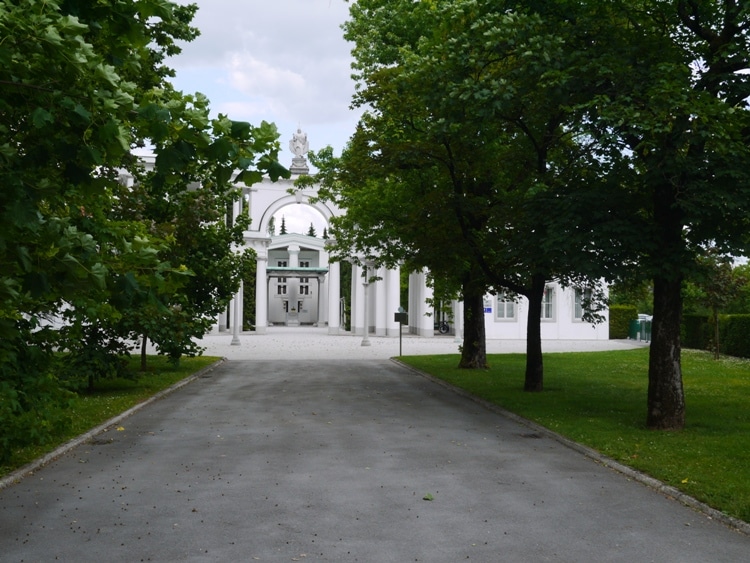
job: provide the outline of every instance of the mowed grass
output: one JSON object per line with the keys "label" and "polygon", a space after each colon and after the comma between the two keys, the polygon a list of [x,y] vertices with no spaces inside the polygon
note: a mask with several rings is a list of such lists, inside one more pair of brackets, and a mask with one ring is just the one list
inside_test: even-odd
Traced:
{"label": "mowed grass", "polygon": [[[204,357],[182,358],[178,367],[173,367],[165,356],[156,356],[148,358],[148,371],[138,374],[136,379],[121,379],[103,380],[96,383],[96,388],[93,393],[81,392],[74,397],[65,412],[70,419],[70,425],[58,433],[52,441],[40,446],[30,446],[16,450],[8,462],[0,466],[0,478],[5,475],[51,452],[59,446],[116,416],[151,397],[157,393],[186,378],[219,360],[217,357]],[[138,370],[140,358],[131,358],[130,368],[134,373]]]}
{"label": "mowed grass", "polygon": [[457,370],[458,356],[406,356],[400,358],[403,362],[598,451],[624,464],[648,474],[731,516],[750,522],[750,361],[726,357],[716,361],[708,353],[684,349],[682,357],[687,419],[685,430],[670,432],[648,430],[645,426],[647,392],[648,348],[625,351],[582,353],[557,353],[544,355],[545,391],[537,394],[523,392],[525,357],[517,354],[488,356],[489,370],[483,371]]}

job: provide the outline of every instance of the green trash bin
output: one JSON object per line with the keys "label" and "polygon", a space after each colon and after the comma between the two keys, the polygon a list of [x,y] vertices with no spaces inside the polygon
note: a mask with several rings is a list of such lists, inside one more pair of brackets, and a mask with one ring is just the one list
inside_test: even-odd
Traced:
{"label": "green trash bin", "polygon": [[641,340],[645,342],[651,342],[651,335],[652,321],[641,321]]}
{"label": "green trash bin", "polygon": [[630,321],[629,326],[628,338],[632,340],[638,340],[641,328],[641,324],[639,320],[635,319]]}

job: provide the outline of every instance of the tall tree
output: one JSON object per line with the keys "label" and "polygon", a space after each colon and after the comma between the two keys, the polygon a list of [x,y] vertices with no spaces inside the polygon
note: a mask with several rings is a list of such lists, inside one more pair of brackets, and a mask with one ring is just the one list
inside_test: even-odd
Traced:
{"label": "tall tree", "polygon": [[[548,19],[510,3],[475,1],[399,3],[386,0],[368,0],[352,5],[352,20],[345,25],[346,37],[354,42],[355,72],[361,85],[354,103],[373,109],[365,115],[342,162],[342,168],[359,169],[354,178],[340,174],[338,188],[354,190],[361,201],[366,178],[379,179],[374,188],[392,196],[394,189],[405,191],[405,204],[416,208],[413,216],[402,222],[400,245],[407,243],[412,257],[440,276],[443,271],[472,294],[464,294],[464,305],[479,309],[466,311],[465,322],[483,323],[481,298],[487,289],[508,290],[529,298],[526,390],[541,390],[543,373],[540,323],[542,299],[547,281],[557,280],[564,284],[594,284],[605,269],[590,240],[589,229],[599,219],[598,210],[585,207],[586,194],[560,202],[560,191],[572,194],[578,186],[591,192],[602,183],[593,170],[600,168],[596,147],[576,137],[569,124],[579,119],[585,84],[595,85],[595,77],[588,77],[591,55],[583,50],[590,40],[574,25],[551,25]],[[388,224],[384,239],[392,241],[395,201],[364,199],[364,204],[350,198],[344,206],[370,204],[368,215],[353,220],[365,242],[372,243],[373,233]],[[472,339],[463,349],[462,366],[484,367],[469,355],[482,352]],[[557,24],[570,16],[567,5],[554,14]],[[560,247],[578,245],[576,253]],[[465,333],[475,331],[466,324]],[[380,216],[373,210],[380,204]]]}
{"label": "tall tree", "polygon": [[[268,126],[255,128],[220,117],[208,135],[205,110],[169,86],[171,72],[164,59],[179,52],[176,42],[192,40],[198,33],[189,24],[197,8],[160,0],[46,1],[21,0],[0,5],[0,183],[0,378],[0,422],[5,430],[0,437],[0,457],[6,455],[14,440],[34,436],[41,440],[54,426],[45,416],[44,401],[60,399],[51,365],[54,350],[60,346],[59,334],[44,325],[46,318],[63,310],[78,311],[89,327],[107,315],[116,321],[118,291],[126,287],[152,295],[186,295],[188,267],[177,259],[173,234],[151,230],[151,217],[113,216],[125,194],[118,180],[122,169],[135,170],[137,159],[130,150],[153,143],[159,153],[153,178],[160,187],[182,184],[183,192],[203,168],[216,184],[225,185],[235,164],[243,171],[237,181],[252,183],[265,171],[282,173],[276,159],[277,145]],[[238,162],[231,159],[232,141],[244,136]],[[176,192],[160,191],[163,206],[172,205]],[[186,126],[178,136],[175,132],[178,122]],[[192,281],[202,277],[196,267]]]}
{"label": "tall tree", "polygon": [[[196,32],[188,24],[196,8],[155,0],[134,1],[68,2],[20,0],[0,6],[0,154],[0,314],[0,417],[4,430],[0,439],[0,458],[15,441],[34,437],[42,441],[55,425],[46,417],[45,402],[55,397],[56,382],[50,370],[56,334],[44,325],[45,319],[74,302],[86,302],[95,310],[106,287],[108,272],[99,242],[81,223],[98,217],[97,208],[109,205],[117,182],[118,168],[127,162],[133,142],[130,126],[140,93],[161,83],[168,73],[161,61],[176,51],[175,40],[192,40]],[[137,227],[120,226],[120,234],[127,240],[138,234]],[[155,267],[159,261],[151,253],[150,264]]]}
{"label": "tall tree", "polygon": [[[589,2],[398,2],[363,0],[352,7],[352,22],[344,29],[355,42],[355,69],[361,82],[357,101],[372,108],[366,124],[375,133],[358,144],[395,174],[442,151],[453,189],[441,192],[462,213],[466,232],[485,233],[468,247],[467,256],[476,256],[491,283],[495,272],[531,275],[532,310],[542,287],[539,277],[600,273],[612,277],[651,277],[654,285],[654,324],[650,358],[647,426],[654,428],[681,428],[684,423],[684,398],[680,365],[681,285],[701,249],[712,243],[726,253],[737,253],[747,245],[748,189],[748,52],[748,6],[732,0],[697,2],[693,0]],[[552,218],[540,214],[545,202],[555,205]],[[509,259],[515,250],[526,249],[517,263]],[[495,196],[500,212],[485,210]],[[480,256],[481,248],[493,248],[492,256]],[[513,288],[505,279],[495,285]],[[470,117],[481,116],[481,127]]]}
{"label": "tall tree", "polygon": [[123,324],[143,338],[143,352],[146,338],[150,336],[159,351],[177,361],[182,354],[196,354],[199,350],[194,340],[204,335],[238,290],[253,255],[252,251],[238,251],[243,245],[243,234],[249,223],[246,209],[235,218],[233,209],[241,194],[234,184],[241,182],[249,185],[260,179],[263,171],[274,179],[289,173],[278,162],[278,133],[275,126],[264,122],[256,127],[248,123],[231,121],[224,115],[210,120],[208,101],[204,96],[176,96],[167,91],[165,101],[159,94],[140,107],[142,133],[150,138],[157,154],[153,170],[135,169],[136,183],[122,190],[111,214],[115,217],[147,222],[151,235],[169,242],[161,258],[191,273],[177,291],[163,293],[158,297],[162,307],[148,307],[139,314],[132,310]]}
{"label": "tall tree", "polygon": [[638,206],[628,243],[639,268],[628,275],[650,277],[653,281],[654,313],[650,354],[647,426],[659,429],[679,429],[685,425],[685,401],[682,381],[680,332],[683,283],[697,265],[696,257],[708,246],[715,246],[721,253],[736,254],[747,248],[748,218],[750,210],[750,84],[746,73],[750,67],[750,14],[746,3],[733,0],[673,0],[665,2],[620,2],[613,4],[626,24],[612,28],[612,36],[620,39],[619,62],[609,67],[608,91],[591,101],[588,121],[590,133],[620,151],[630,162],[621,172],[628,180],[622,185]]}

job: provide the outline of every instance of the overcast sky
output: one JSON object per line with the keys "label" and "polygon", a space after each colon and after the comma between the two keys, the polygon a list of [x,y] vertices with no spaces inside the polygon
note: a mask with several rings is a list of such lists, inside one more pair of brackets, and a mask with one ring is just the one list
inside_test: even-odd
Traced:
{"label": "overcast sky", "polygon": [[[192,0],[200,7],[192,24],[202,32],[194,42],[182,45],[183,52],[167,62],[177,72],[172,84],[185,93],[201,92],[209,97],[213,114],[223,113],[235,120],[247,121],[256,125],[263,121],[274,122],[279,129],[281,146],[280,161],[288,167],[293,156],[288,147],[288,142],[298,127],[308,134],[310,149],[316,151],[330,144],[338,155],[354,131],[359,114],[349,109],[354,86],[351,76],[351,45],[343,39],[340,26],[348,17],[349,4],[342,0]],[[306,232],[314,215],[302,219],[300,225],[291,224],[289,215],[285,221],[290,232]],[[316,229],[320,237],[323,227],[322,217],[317,216]],[[191,0],[177,0],[184,4]]]}
{"label": "overcast sky", "polygon": [[349,109],[354,86],[350,77],[351,45],[343,39],[340,26],[348,17],[348,4],[342,0],[191,0],[200,7],[193,23],[202,33],[193,43],[183,44],[183,54],[168,60],[178,75],[172,80],[176,87],[186,93],[200,91],[209,97],[213,111],[227,114],[230,118],[258,124],[263,120],[275,122],[279,128],[285,158],[291,162],[292,155],[288,150],[288,141],[298,126],[308,133],[311,150],[318,150],[330,144],[338,155],[354,129],[359,114]]}

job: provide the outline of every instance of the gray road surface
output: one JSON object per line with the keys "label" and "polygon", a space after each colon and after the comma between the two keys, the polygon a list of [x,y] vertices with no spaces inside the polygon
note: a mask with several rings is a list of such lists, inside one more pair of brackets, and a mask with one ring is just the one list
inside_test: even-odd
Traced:
{"label": "gray road surface", "polygon": [[[489,410],[386,359],[366,357],[371,351],[339,344],[337,359],[314,358],[317,352],[303,352],[311,335],[287,335],[282,353],[271,354],[271,342],[283,335],[245,336],[236,357],[166,397],[151,404],[23,480],[0,491],[0,561],[329,561],[392,562],[523,561],[586,562],[590,561],[729,562],[750,561],[750,538],[595,462],[551,438]],[[265,358],[251,359],[249,340],[255,338]]]}

